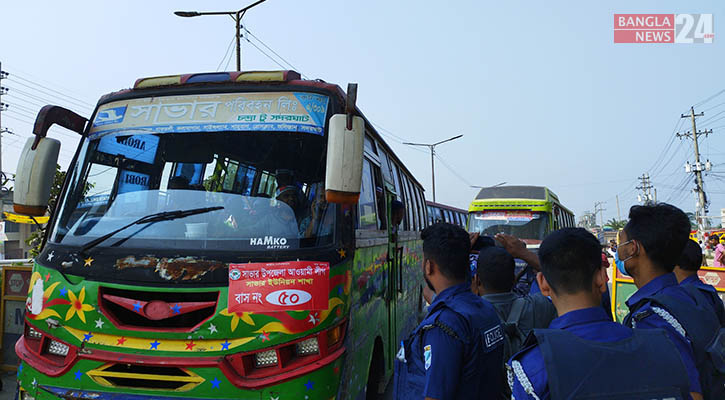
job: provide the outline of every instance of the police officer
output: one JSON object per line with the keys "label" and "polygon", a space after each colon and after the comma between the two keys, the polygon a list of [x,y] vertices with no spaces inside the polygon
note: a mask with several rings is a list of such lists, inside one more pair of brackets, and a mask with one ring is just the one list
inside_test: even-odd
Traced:
{"label": "police officer", "polygon": [[689,238],[690,225],[689,219],[683,211],[669,204],[660,203],[647,206],[633,206],[630,210],[628,223],[619,234],[619,245],[615,261],[620,271],[631,276],[638,289],[626,302],[630,312],[623,321],[624,325],[637,329],[664,329],[678,349],[686,367],[694,399],[723,399],[721,383],[714,381],[714,366],[708,350],[719,329],[719,321],[702,293],[689,285],[678,285],[677,278],[672,272]]}
{"label": "police officer", "polygon": [[423,275],[425,283],[436,295],[425,318],[409,337],[401,343],[395,366],[395,398],[400,399],[498,399],[504,387],[503,358],[503,331],[493,306],[471,292],[468,259],[470,248],[469,236],[461,227],[447,223],[436,223],[423,230]]}
{"label": "police officer", "polygon": [[602,267],[599,241],[583,228],[564,228],[546,236],[538,251],[542,272],[537,275],[537,282],[543,294],[551,297],[559,316],[551,322],[549,329],[535,329],[527,340],[529,346],[513,357],[508,364],[509,382],[513,382],[512,391],[514,399],[643,399],[688,398],[689,384],[683,363],[666,333],[660,330],[639,331],[630,329],[612,321],[599,304],[608,280],[606,269]]}
{"label": "police officer", "polygon": [[712,307],[718,318],[721,326],[725,326],[725,308],[722,300],[714,287],[705,283],[699,279],[697,272],[702,265],[703,258],[700,246],[692,240],[689,239],[684,249],[674,270],[674,273],[680,285],[690,285],[694,286],[703,293]]}

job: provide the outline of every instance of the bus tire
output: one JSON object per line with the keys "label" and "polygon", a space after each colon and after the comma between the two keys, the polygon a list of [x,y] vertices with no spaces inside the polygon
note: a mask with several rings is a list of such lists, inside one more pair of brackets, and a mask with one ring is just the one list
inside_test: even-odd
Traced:
{"label": "bus tire", "polygon": [[366,400],[377,400],[384,391],[384,384],[383,380],[384,374],[384,357],[382,351],[382,340],[378,337],[375,341],[372,357],[370,363],[366,388]]}

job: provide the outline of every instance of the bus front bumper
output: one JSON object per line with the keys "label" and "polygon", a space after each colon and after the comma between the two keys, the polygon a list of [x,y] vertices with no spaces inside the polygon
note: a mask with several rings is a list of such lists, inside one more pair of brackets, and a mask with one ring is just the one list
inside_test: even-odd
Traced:
{"label": "bus front bumper", "polygon": [[98,350],[79,351],[69,364],[60,367],[52,365],[26,347],[25,338],[21,337],[16,343],[16,352],[22,361],[18,369],[18,379],[21,400],[69,399],[160,400],[185,399],[265,399],[286,398],[333,399],[337,394],[345,351],[344,347],[315,362],[288,373],[262,379],[250,379],[239,376],[224,356],[208,357],[163,357]]}

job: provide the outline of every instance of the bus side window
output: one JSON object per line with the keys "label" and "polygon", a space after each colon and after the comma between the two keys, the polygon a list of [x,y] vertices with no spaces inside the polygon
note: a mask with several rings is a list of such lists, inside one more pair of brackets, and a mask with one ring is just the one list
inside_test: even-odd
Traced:
{"label": "bus side window", "polygon": [[411,196],[407,183],[407,178],[405,174],[401,172],[401,183],[403,187],[403,191],[405,195],[406,215],[406,222],[407,220],[406,228],[411,231],[416,229],[413,218],[413,211],[412,207]]}
{"label": "bus side window", "polygon": [[415,186],[415,191],[416,197],[418,201],[420,213],[421,229],[422,229],[428,225],[426,222],[427,222],[427,207],[423,198],[422,193],[419,187]]}
{"label": "bus side window", "polygon": [[381,169],[374,165],[372,165],[373,174],[374,182],[376,203],[378,212],[377,211],[378,221],[377,227],[379,230],[383,230],[387,229],[386,211],[387,209],[385,194],[385,186],[382,179],[381,174]]}
{"label": "bus side window", "polygon": [[361,190],[358,206],[358,225],[359,229],[377,229],[376,201],[374,182],[370,163],[366,158],[363,161]]}
{"label": "bus side window", "polygon": [[409,181],[408,182],[410,191],[412,199],[413,211],[413,217],[415,220],[417,230],[423,230],[423,215],[420,209],[420,204],[417,195],[417,187]]}

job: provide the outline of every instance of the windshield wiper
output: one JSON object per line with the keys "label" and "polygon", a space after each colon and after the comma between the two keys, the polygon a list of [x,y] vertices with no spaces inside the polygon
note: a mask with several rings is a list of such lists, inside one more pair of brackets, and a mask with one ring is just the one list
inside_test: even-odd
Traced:
{"label": "windshield wiper", "polygon": [[198,208],[194,209],[169,211],[152,214],[142,217],[135,221],[95,239],[83,245],[78,253],[85,256],[85,252],[94,247],[123,230],[135,225],[165,221],[188,217],[189,216],[206,213],[225,208],[222,206],[213,206],[215,207]]}

